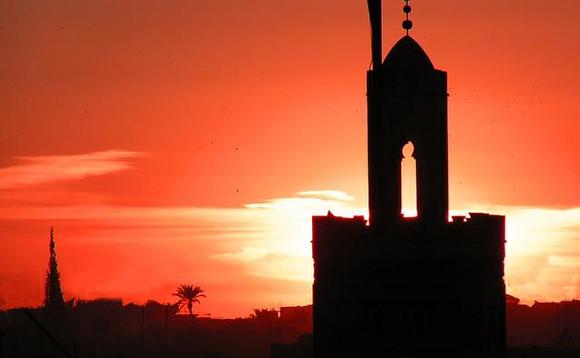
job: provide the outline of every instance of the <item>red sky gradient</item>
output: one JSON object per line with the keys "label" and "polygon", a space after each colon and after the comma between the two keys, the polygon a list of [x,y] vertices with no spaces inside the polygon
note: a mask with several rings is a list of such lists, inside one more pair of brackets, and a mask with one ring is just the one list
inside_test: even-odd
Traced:
{"label": "red sky gradient", "polygon": [[[56,226],[58,260],[66,298],[122,297],[125,301],[142,302],[149,298],[169,303],[178,284],[187,283],[203,286],[208,296],[196,310],[216,316],[246,316],[252,308],[310,303],[311,298],[310,215],[331,209],[342,214],[366,213],[366,73],[370,63],[370,34],[365,0],[323,0],[193,1],[189,0],[51,1],[18,0],[0,2],[0,263],[0,304],[5,307],[41,304],[48,257],[49,226]],[[481,210],[508,215],[507,290],[525,301],[580,298],[580,65],[580,2],[573,0],[550,2],[516,0],[436,1],[412,1],[413,36],[424,47],[436,67],[449,72],[450,208],[463,212]],[[385,52],[402,36],[403,1],[383,1]]]}

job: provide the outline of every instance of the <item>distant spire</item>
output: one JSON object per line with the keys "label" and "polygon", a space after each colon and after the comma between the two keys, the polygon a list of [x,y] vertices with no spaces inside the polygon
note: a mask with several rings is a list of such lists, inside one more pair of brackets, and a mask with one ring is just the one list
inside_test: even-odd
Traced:
{"label": "distant spire", "polygon": [[404,0],[406,4],[405,5],[403,8],[403,12],[405,13],[405,17],[406,17],[402,24],[402,26],[406,31],[406,35],[408,36],[409,34],[409,30],[413,27],[413,23],[412,22],[409,18],[409,15],[411,11],[411,6],[409,5],[409,1],[411,0]]}
{"label": "distant spire", "polygon": [[64,300],[60,282],[60,275],[58,271],[56,255],[54,233],[53,227],[50,228],[50,240],[49,249],[50,253],[49,260],[49,264],[45,284],[45,300],[44,304],[46,308],[55,308],[64,306]]}

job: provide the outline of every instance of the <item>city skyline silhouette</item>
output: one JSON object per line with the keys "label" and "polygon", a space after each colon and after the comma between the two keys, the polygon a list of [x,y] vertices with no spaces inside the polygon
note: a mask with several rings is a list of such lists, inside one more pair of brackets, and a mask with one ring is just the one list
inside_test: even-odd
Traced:
{"label": "city skyline silhouette", "polygon": [[[91,1],[79,5],[59,3],[52,7],[22,3],[2,11],[4,65],[1,70],[4,92],[0,160],[0,214],[5,244],[0,259],[6,264],[0,272],[2,308],[42,305],[47,255],[47,229],[54,224],[57,230],[59,271],[65,300],[112,297],[142,304],[151,298],[166,303],[179,284],[198,284],[212,297],[198,307],[199,313],[220,317],[246,316],[252,309],[311,304],[312,269],[309,219],[312,215],[363,216],[367,217],[365,73],[372,59],[367,13],[363,3],[328,4],[303,2],[262,4],[200,4],[142,2],[138,11],[136,4],[101,4]],[[575,100],[578,72],[573,60],[577,45],[576,4],[565,0],[551,7],[538,4],[515,6],[511,14],[500,1],[457,4],[447,1],[437,4],[416,1],[413,5],[411,34],[429,54],[435,67],[447,70],[449,77],[449,209],[452,216],[484,211],[507,216],[506,290],[526,303],[578,299],[577,253],[579,210],[577,121]],[[406,32],[401,27],[403,2],[384,2],[383,49],[391,48]],[[402,202],[404,213],[411,217],[418,208]]]}

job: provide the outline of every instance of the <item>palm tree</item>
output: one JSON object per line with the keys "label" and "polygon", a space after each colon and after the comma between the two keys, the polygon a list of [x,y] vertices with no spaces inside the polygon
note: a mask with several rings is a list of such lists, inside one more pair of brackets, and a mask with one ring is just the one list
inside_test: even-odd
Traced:
{"label": "palm tree", "polygon": [[188,310],[191,317],[193,317],[192,307],[194,302],[200,303],[199,298],[207,296],[201,293],[205,292],[199,286],[187,285],[180,285],[177,290],[178,291],[172,295],[179,297],[179,301],[176,304],[179,310],[185,305],[187,305]]}

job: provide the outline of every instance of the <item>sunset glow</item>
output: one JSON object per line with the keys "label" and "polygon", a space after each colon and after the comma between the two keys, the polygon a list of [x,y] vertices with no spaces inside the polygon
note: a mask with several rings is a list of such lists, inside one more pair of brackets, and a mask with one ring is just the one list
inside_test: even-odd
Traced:
{"label": "sunset glow", "polygon": [[[120,297],[126,302],[174,302],[171,293],[182,283],[201,285],[208,297],[195,309],[215,317],[245,316],[254,308],[309,304],[312,298],[311,215],[367,215],[366,98],[365,75],[370,59],[368,20],[364,1],[156,1],[55,1],[49,4],[31,1],[5,2],[0,6],[2,109],[0,140],[0,263],[0,307],[39,306],[42,302],[50,226],[55,226],[58,261],[65,298]],[[571,0],[548,2],[513,1],[508,4],[498,0],[464,1],[415,1],[413,35],[428,52],[436,67],[449,72],[449,169],[451,215],[484,212],[507,215],[506,291],[526,302],[580,298],[580,114],[577,101],[580,85],[577,55],[580,50],[579,2]],[[387,49],[402,36],[400,1],[384,3],[384,44]],[[413,217],[413,167],[403,166],[404,214]]]}

